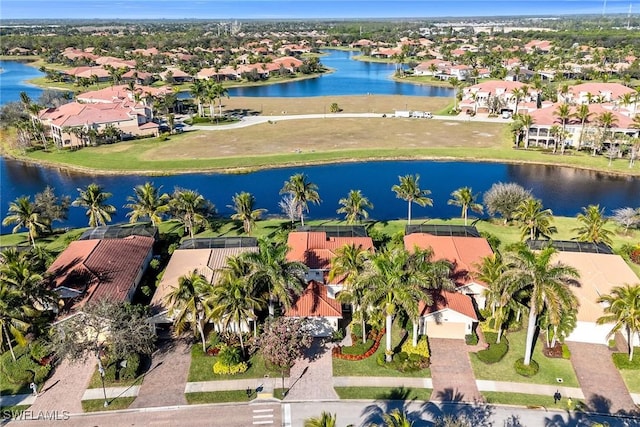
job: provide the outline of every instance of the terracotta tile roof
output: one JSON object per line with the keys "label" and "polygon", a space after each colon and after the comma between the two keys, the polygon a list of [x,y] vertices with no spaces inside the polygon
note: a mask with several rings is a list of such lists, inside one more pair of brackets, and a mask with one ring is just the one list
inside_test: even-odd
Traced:
{"label": "terracotta tile roof", "polygon": [[485,286],[487,285],[474,277],[477,276],[477,269],[476,264],[480,263],[484,257],[492,255],[493,251],[485,238],[479,237],[437,236],[426,233],[412,233],[404,237],[404,245],[407,250],[412,251],[417,247],[423,249],[432,248],[435,260],[445,259],[454,265],[453,277],[457,286],[464,286],[472,282]]}
{"label": "terracotta tile roof", "polygon": [[86,124],[97,124],[127,121],[133,118],[131,110],[118,103],[86,104],[81,104],[77,102],[72,102],[53,109],[47,109],[39,114],[40,119],[47,120],[52,124],[60,127],[71,126],[82,126]]}
{"label": "terracotta tile roof", "polygon": [[613,287],[636,283],[640,280],[627,264],[621,256],[613,254],[602,254],[559,251],[554,256],[554,260],[572,266],[577,269],[580,275],[579,286],[571,286],[570,288],[577,297],[579,304],[577,316],[578,321],[594,322],[604,314],[602,306],[596,302],[601,295],[610,294]]}
{"label": "terracotta tile roof", "polygon": [[286,258],[290,261],[297,261],[305,263],[311,269],[330,269],[331,259],[335,257],[335,251],[345,245],[354,244],[368,250],[373,251],[374,247],[371,237],[327,237],[326,232],[291,232],[288,237],[288,246],[291,248]]}
{"label": "terracotta tile roof", "polygon": [[[587,120],[586,123],[597,123],[597,117],[605,112],[611,112],[616,119],[617,123],[613,128],[616,129],[630,129],[633,123],[633,119],[613,109],[612,104],[587,104],[591,113],[590,120]],[[555,124],[561,124],[560,120],[555,113],[558,107],[562,103],[555,103],[555,104],[530,112],[534,125],[551,126]],[[571,125],[581,125],[581,121],[572,115],[576,113],[578,106],[570,106],[571,117],[566,124]]]}
{"label": "terracotta tile roof", "polygon": [[465,294],[458,292],[441,291],[432,293],[433,305],[427,306],[424,301],[420,301],[419,310],[420,316],[426,316],[448,309],[459,313],[476,321],[478,320],[472,301],[471,297]]}
{"label": "terracotta tile roof", "polygon": [[614,100],[627,93],[634,94],[635,90],[619,83],[585,83],[572,86],[568,89],[575,97],[579,97],[581,93],[590,93],[595,96],[602,94],[611,94],[611,99]]}
{"label": "terracotta tile roof", "polygon": [[86,292],[83,298],[76,305],[81,306],[92,300],[107,298],[113,301],[125,301],[132,290],[141,271],[146,268],[146,264],[154,243],[154,238],[145,236],[131,236],[121,239],[86,240],[74,241],[54,262],[46,271],[51,280],[51,285],[54,289],[62,286]]}
{"label": "terracotta tile roof", "polygon": [[506,93],[510,93],[513,89],[517,88],[521,88],[526,85],[521,82],[514,81],[492,80],[473,85],[465,89],[465,93],[467,91],[475,92],[474,91],[494,93],[501,91]]}
{"label": "terracotta tile roof", "polygon": [[303,292],[290,309],[286,311],[285,316],[290,317],[342,317],[342,310],[340,302],[333,298],[328,297],[326,286],[315,281],[311,281]]}

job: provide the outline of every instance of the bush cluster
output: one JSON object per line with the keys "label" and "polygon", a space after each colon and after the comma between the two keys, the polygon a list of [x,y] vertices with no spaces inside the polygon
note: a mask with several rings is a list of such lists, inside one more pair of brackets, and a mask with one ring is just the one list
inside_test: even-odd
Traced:
{"label": "bush cluster", "polygon": [[129,380],[137,378],[140,368],[140,355],[135,353],[130,355],[125,360],[120,360],[110,359],[104,364],[105,368],[105,380],[112,381],[116,381]]}
{"label": "bush cluster", "polygon": [[342,347],[342,354],[347,355],[363,355],[372,348],[376,341],[369,339],[364,343],[360,342],[351,346]]}
{"label": "bush cluster", "polygon": [[485,332],[484,334],[486,342],[490,345],[486,350],[481,350],[476,353],[479,360],[487,364],[492,364],[500,362],[508,352],[509,348],[507,339],[503,336],[500,343],[496,343],[497,338],[497,334],[492,332]]}
{"label": "bush cluster", "polygon": [[0,356],[0,374],[9,382],[16,385],[24,384],[27,385],[31,382],[35,382],[36,384],[40,384],[44,382],[48,376],[51,370],[51,364],[40,365],[39,360],[34,359],[31,354],[28,347],[19,347],[14,347],[14,352],[16,356],[16,361],[14,362],[10,351],[7,351]]}
{"label": "bush cluster", "polygon": [[[379,347],[381,341],[384,336],[385,330],[383,329],[378,332],[373,340],[373,343],[369,349],[360,354],[353,354],[345,353],[344,350],[351,347],[334,346],[332,350],[332,356],[336,358],[353,361],[362,360],[371,356],[376,352]],[[368,339],[367,343],[361,344],[363,349],[370,341]]]}
{"label": "bush cluster", "polygon": [[226,365],[219,360],[213,365],[213,370],[214,374],[223,375],[234,375],[246,372],[248,368],[248,366],[245,362],[241,362],[237,364],[233,365]]}
{"label": "bush cluster", "polygon": [[629,257],[633,263],[634,262],[636,264],[640,264],[640,247],[638,247],[630,252]]}
{"label": "bush cluster", "polygon": [[413,346],[411,341],[407,340],[402,346],[400,351],[405,352],[410,355],[412,354],[416,354],[428,359],[430,358],[430,352],[428,342],[426,337],[423,337],[418,340],[416,348]]}
{"label": "bush cluster", "polygon": [[618,369],[640,370],[640,354],[634,353],[633,359],[630,362],[628,353],[613,353],[612,357],[615,365]]}
{"label": "bush cluster", "polygon": [[539,370],[539,365],[533,358],[528,366],[524,364],[524,358],[520,358],[515,362],[514,367],[517,374],[527,377],[531,377],[537,374]]}
{"label": "bush cluster", "polygon": [[392,362],[386,362],[385,358],[385,354],[378,354],[376,361],[379,366],[396,370],[400,372],[415,372],[429,367],[429,359],[416,353],[409,354],[403,351],[393,356]]}
{"label": "bush cluster", "polygon": [[478,344],[479,340],[478,336],[475,330],[470,334],[465,335],[465,343],[472,346]]}

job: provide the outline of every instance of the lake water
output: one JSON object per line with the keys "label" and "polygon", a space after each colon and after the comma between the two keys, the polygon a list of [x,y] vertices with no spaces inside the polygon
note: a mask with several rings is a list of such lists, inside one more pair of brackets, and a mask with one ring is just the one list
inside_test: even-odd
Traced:
{"label": "lake water", "polygon": [[29,95],[32,100],[36,101],[42,92],[42,89],[31,85],[25,84],[24,81],[43,76],[44,74],[34,67],[29,66],[22,62],[14,61],[0,61],[0,67],[3,71],[0,75],[0,106],[10,102],[20,100],[20,92],[24,91]]}
{"label": "lake water", "polygon": [[[318,185],[322,203],[310,206],[309,218],[337,218],[338,200],[346,195],[350,189],[359,189],[374,203],[371,218],[382,220],[406,218],[407,204],[396,197],[390,188],[398,182],[398,175],[420,173],[420,187],[431,190],[435,206],[423,208],[413,205],[413,217],[455,217],[461,214],[458,207],[446,205],[451,192],[463,186],[471,186],[474,192],[483,193],[495,182],[517,182],[530,190],[558,215],[574,216],[586,205],[598,203],[610,213],[615,208],[640,205],[640,178],[615,177],[600,173],[561,167],[488,163],[420,161],[388,161],[329,165],[276,169],[236,175],[212,174],[194,174],[158,177],[130,176],[102,176],[96,177],[36,166],[17,161],[0,159],[0,187],[2,216],[6,213],[9,202],[21,195],[34,195],[48,185],[55,187],[57,193],[77,197],[77,189],[96,181],[114,195],[110,202],[119,209],[113,223],[126,221],[124,205],[128,196],[132,195],[134,186],[149,181],[171,193],[175,187],[195,189],[215,204],[221,214],[228,215],[233,211],[228,207],[235,192],[248,191],[256,196],[257,207],[268,209],[269,215],[282,215],[278,206],[282,185],[292,174],[300,172],[307,174],[310,180]],[[82,208],[71,208],[69,220],[61,226],[85,226],[87,222]],[[10,233],[10,227],[2,227],[2,233]]]}

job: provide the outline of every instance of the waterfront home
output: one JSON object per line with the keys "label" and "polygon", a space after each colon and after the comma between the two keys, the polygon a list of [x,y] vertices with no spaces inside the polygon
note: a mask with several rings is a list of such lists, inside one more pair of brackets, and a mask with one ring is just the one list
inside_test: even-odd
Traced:
{"label": "waterfront home", "polygon": [[168,295],[177,288],[180,277],[188,275],[195,271],[206,279],[208,283],[214,285],[221,279],[221,269],[227,266],[227,260],[245,253],[258,251],[257,243],[255,238],[233,237],[235,238],[206,238],[185,240],[178,249],[174,251],[151,300],[150,304],[152,316],[149,322],[160,328],[166,328],[173,323],[175,316],[171,311],[172,307],[167,300]]}
{"label": "waterfront home", "polygon": [[155,239],[149,236],[132,235],[122,238],[89,239],[74,241],[61,253],[47,270],[45,276],[49,286],[59,297],[61,304],[58,309],[61,316],[81,308],[87,303],[107,299],[112,302],[130,302],[152,258]]}
{"label": "waterfront home", "polygon": [[569,86],[566,93],[561,86],[558,89],[558,101],[568,103],[573,105],[578,104],[609,103],[614,102],[618,102],[626,95],[631,95],[633,99],[637,99],[638,95],[634,89],[628,87],[618,83],[586,83]]}
{"label": "waterfront home", "polygon": [[[499,106],[499,110],[492,112],[497,113],[506,111],[512,113],[521,112],[522,103],[529,103],[526,108],[529,112],[534,109],[538,93],[536,89],[527,86],[523,83],[518,81],[503,81],[493,80],[480,83],[470,86],[464,88],[462,99],[459,103],[459,108],[463,111],[484,112],[488,112],[494,108],[493,104]],[[524,96],[516,97],[514,93],[515,89],[520,90],[526,90]]]}
{"label": "waterfront home", "polygon": [[338,330],[340,321],[343,317],[342,306],[330,289],[322,283],[312,280],[308,284],[304,291],[284,314],[284,316],[294,318],[303,318],[307,320],[306,325],[309,332],[315,337],[328,337]]}
{"label": "waterfront home", "polygon": [[111,80],[109,72],[100,66],[83,66],[79,67],[76,67],[69,70],[63,71],[60,72],[64,80],[71,81],[77,81],[82,78],[91,80],[95,79],[96,82],[107,82]]}

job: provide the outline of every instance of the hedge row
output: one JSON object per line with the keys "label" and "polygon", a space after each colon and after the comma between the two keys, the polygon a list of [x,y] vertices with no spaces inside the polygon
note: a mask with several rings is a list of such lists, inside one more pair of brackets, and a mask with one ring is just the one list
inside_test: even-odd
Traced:
{"label": "hedge row", "polygon": [[507,353],[509,348],[508,341],[505,336],[501,336],[501,343],[496,343],[497,338],[497,334],[489,332],[485,332],[484,335],[486,340],[489,345],[487,349],[478,351],[477,353],[478,359],[487,364],[492,364],[500,362],[504,357]]}
{"label": "hedge row", "polygon": [[349,354],[343,353],[343,346],[337,346],[333,347],[332,352],[333,357],[340,359],[355,361],[362,360],[371,356],[376,352],[385,333],[385,329],[381,329],[375,337],[372,345],[365,353],[361,354]]}

